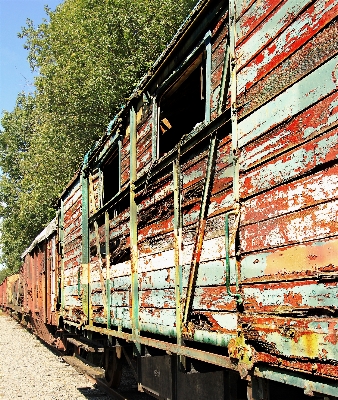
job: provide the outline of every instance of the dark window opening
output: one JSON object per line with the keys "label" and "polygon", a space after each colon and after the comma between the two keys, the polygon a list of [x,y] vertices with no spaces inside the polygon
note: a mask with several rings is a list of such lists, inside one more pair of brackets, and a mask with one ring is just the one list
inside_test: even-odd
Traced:
{"label": "dark window opening", "polygon": [[105,204],[115,196],[119,192],[120,188],[120,183],[119,162],[118,151],[116,150],[110,157],[104,165],[102,170],[103,174],[103,204]]}
{"label": "dark window opening", "polygon": [[159,157],[163,156],[177,145],[184,134],[191,132],[195,126],[205,120],[205,64],[202,60],[202,54],[181,76],[167,91],[163,96],[160,103],[159,132]]}

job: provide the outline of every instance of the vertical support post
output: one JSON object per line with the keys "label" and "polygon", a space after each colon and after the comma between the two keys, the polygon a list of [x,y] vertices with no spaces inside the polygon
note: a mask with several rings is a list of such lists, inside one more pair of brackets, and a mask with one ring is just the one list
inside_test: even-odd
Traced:
{"label": "vertical support post", "polygon": [[[28,275],[27,268],[27,254],[24,258],[23,263],[23,279],[26,284],[23,284],[23,307],[24,311],[26,307],[27,291],[27,281],[28,283],[27,276]],[[1,300],[4,301],[4,300],[5,299]]]}
{"label": "vertical support post", "polygon": [[232,131],[232,152],[234,167],[234,176],[233,180],[234,194],[234,199],[236,203],[239,201],[239,182],[238,141],[238,133],[237,110],[237,64],[235,52],[236,40],[236,9],[235,0],[230,0],[229,24],[230,46],[230,59],[231,81],[231,109]]}
{"label": "vertical support post", "polygon": [[81,268],[79,268],[78,271],[78,277],[77,275],[78,283],[78,296],[81,296]]}
{"label": "vertical support post", "polygon": [[[230,60],[231,82],[231,110],[232,132],[232,151],[233,173],[233,186],[234,208],[239,211],[240,209],[240,189],[239,185],[240,179],[240,150],[238,147],[238,126],[237,103],[237,71],[236,48],[236,0],[230,0],[229,11],[229,25],[230,47]],[[240,280],[241,273],[240,271],[241,267],[239,258],[236,257],[236,269],[237,273],[236,275]],[[237,302],[242,301],[240,295],[237,295]],[[237,250],[235,254],[238,254]]]}
{"label": "vertical support post", "polygon": [[[35,286],[36,279],[35,272],[36,268],[35,267],[35,250],[33,250],[32,255],[31,269],[32,273],[32,279],[31,283],[32,287],[32,311],[35,312],[36,295],[35,292],[36,291]],[[61,311],[62,313],[62,308]],[[6,296],[7,298],[7,295]]]}
{"label": "vertical support post", "polygon": [[153,97],[152,112],[152,161],[154,162],[158,157],[158,107],[157,100],[156,96]]}
{"label": "vertical support post", "polygon": [[89,246],[89,226],[88,222],[89,214],[89,180],[85,168],[87,168],[88,159],[88,155],[86,155],[84,161],[81,176],[82,198],[82,265],[82,275],[81,279],[82,299],[83,311],[87,318],[87,322],[92,326],[92,322],[90,308],[90,269]]}
{"label": "vertical support post", "polygon": [[[174,247],[175,269],[175,293],[176,315],[176,336],[177,344],[180,346],[185,345],[182,336],[182,328],[183,312],[181,304],[182,294],[182,232],[183,222],[181,206],[181,182],[180,159],[180,155],[178,152],[178,157],[173,163],[173,179],[174,201],[174,237],[175,243]],[[177,375],[180,370],[185,370],[186,366],[186,360],[184,356],[178,355],[174,357],[176,361],[175,366],[173,386],[173,392],[177,397]]]}
{"label": "vertical support post", "polygon": [[218,104],[217,114],[220,115],[222,112],[224,101],[226,102],[227,97],[229,88],[230,74],[230,68],[229,64],[230,56],[229,45],[227,44],[224,57],[223,64],[223,68],[221,81],[221,85],[219,97]]}
{"label": "vertical support post", "polygon": [[247,399],[250,400],[270,400],[269,385],[269,381],[263,378],[252,376],[251,381],[248,385],[247,390]]}
{"label": "vertical support post", "polygon": [[43,266],[42,268],[41,283],[41,307],[40,318],[45,324],[46,320],[46,295],[47,287],[46,278],[47,272],[46,270],[47,266],[46,259],[47,247],[47,243],[46,238],[42,243],[41,258],[41,262]]}
{"label": "vertical support post", "polygon": [[100,165],[98,173],[99,175],[99,185],[98,189],[99,195],[99,208],[101,208],[103,206],[104,202],[104,177],[102,169],[102,165],[101,167]]}
{"label": "vertical support post", "polygon": [[[232,293],[230,289],[230,274],[231,276],[230,267],[230,250],[232,245],[235,240],[239,224],[240,217],[240,213],[239,208],[225,214],[225,242],[226,264],[226,289],[229,296],[235,297],[238,304],[242,304],[243,300],[241,295],[238,291],[238,279],[239,281],[238,268],[236,275],[236,293]],[[233,229],[233,234],[230,240],[229,233],[229,215],[236,215],[236,217]]]}
{"label": "vertical support post", "polygon": [[95,236],[96,242],[97,251],[98,263],[98,267],[101,287],[102,295],[102,300],[104,311],[104,315],[102,316],[107,316],[106,291],[106,287],[104,278],[103,274],[102,261],[101,251],[99,230],[97,221],[94,221]]}
{"label": "vertical support post", "polygon": [[50,312],[50,321],[49,323],[54,325],[56,324],[55,320],[56,300],[56,271],[57,273],[56,261],[57,257],[56,256],[56,244],[55,246],[56,239],[56,235],[52,237],[51,245],[50,266],[50,273],[49,277],[50,281],[50,304],[49,308]]}
{"label": "vertical support post", "polygon": [[181,206],[180,170],[179,157],[173,163],[173,175],[174,197],[174,234],[175,246],[174,250],[175,264],[175,288],[176,310],[176,324],[177,340],[177,344],[182,345],[182,309],[181,305],[182,291],[182,270],[181,259],[182,237],[182,229]]}
{"label": "vertical support post", "polygon": [[110,329],[111,325],[111,310],[110,312],[111,304],[111,292],[110,271],[110,251],[109,240],[110,234],[109,217],[109,213],[107,210],[105,213],[105,239],[106,261],[106,292],[107,300],[106,298],[107,310],[107,329]]}
{"label": "vertical support post", "polygon": [[[35,310],[35,292],[34,294],[35,289],[35,285],[36,279],[34,274],[35,270],[34,260],[35,254],[35,250],[34,252],[33,250],[32,255],[30,258],[30,276],[31,280],[30,283],[32,294],[31,298],[32,300],[31,305],[29,305],[31,310]],[[60,284],[60,303],[61,301],[61,282]],[[61,312],[62,314],[62,310],[61,308]]]}
{"label": "vertical support post", "polygon": [[118,172],[119,176],[119,193],[121,190],[121,176],[122,172],[121,159],[122,140],[121,136],[120,135],[118,142],[118,154],[119,170]]}
{"label": "vertical support post", "polygon": [[206,50],[206,76],[205,81],[206,79],[205,85],[206,83],[205,102],[205,122],[206,124],[210,122],[211,116],[211,80],[212,58],[212,50],[211,39],[212,35],[211,31],[208,31],[204,37]]}
{"label": "vertical support post", "polygon": [[43,298],[44,320],[43,318],[44,323],[48,323],[47,316],[47,307],[48,309],[47,302],[49,298],[50,300],[50,296],[48,284],[48,278],[50,274],[48,266],[48,259],[49,247],[48,242],[49,241],[45,240],[43,246],[44,244],[44,289],[42,294]]}
{"label": "vertical support post", "polygon": [[60,210],[59,229],[60,251],[61,261],[60,259],[61,279],[60,285],[61,287],[61,315],[63,315],[65,301],[64,290],[64,203],[63,199],[61,199]]}
{"label": "vertical support post", "polygon": [[136,349],[140,353],[141,348],[138,342],[139,332],[139,304],[138,281],[138,252],[137,219],[137,205],[135,199],[135,190],[134,183],[137,177],[137,173],[136,169],[137,163],[137,151],[136,112],[134,106],[131,106],[130,113],[130,236],[131,258],[131,284],[132,306],[132,334]]}

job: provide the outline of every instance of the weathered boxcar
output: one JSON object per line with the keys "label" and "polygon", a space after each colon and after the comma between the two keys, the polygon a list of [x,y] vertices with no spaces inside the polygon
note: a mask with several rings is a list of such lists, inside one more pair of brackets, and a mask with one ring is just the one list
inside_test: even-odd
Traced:
{"label": "weathered boxcar", "polygon": [[14,313],[18,313],[21,312],[22,298],[23,293],[22,290],[22,282],[20,274],[16,274],[7,277],[0,286],[0,306],[3,310],[7,310]]}
{"label": "weathered boxcar", "polygon": [[23,300],[21,305],[22,313],[25,317],[28,326],[32,328],[35,333],[48,343],[53,343],[54,339],[50,333],[54,332],[54,328],[57,324],[56,314],[57,300],[57,275],[58,277],[57,266],[56,237],[56,219],[54,219],[35,239],[22,255],[23,263],[20,273],[20,277],[23,284]]}
{"label": "weathered boxcar", "polygon": [[[137,375],[140,388],[162,399],[273,399],[317,397],[324,399],[338,397],[338,268],[337,264],[338,132],[338,83],[337,0],[266,1],[254,0],[201,0],[131,96],[125,106],[110,124],[105,135],[85,157],[82,167],[60,197],[55,245],[58,250],[48,271],[54,284],[41,284],[55,310],[50,319],[38,300],[27,304],[27,309],[45,316],[46,323],[56,323],[63,332],[64,345],[81,346],[82,337],[104,347],[107,379],[116,386],[120,376],[119,360],[123,351],[127,358],[131,358],[130,343],[138,362]],[[25,257],[25,264],[33,263],[39,273],[39,252]]]}
{"label": "weathered boxcar", "polygon": [[[82,170],[61,198],[60,226],[64,227],[62,234],[63,323],[84,325],[87,332],[97,332],[117,339],[116,346],[132,340],[139,356],[140,385],[162,398],[223,397],[228,389],[227,379],[245,378],[252,398],[267,398],[269,381],[272,398],[278,396],[278,382],[297,387],[308,393],[337,394],[337,306],[336,223],[337,170],[336,159],[337,137],[337,1],[261,1],[201,1],[132,95],[125,107],[110,125],[106,135],[86,157]],[[189,373],[205,370],[207,375]]]}

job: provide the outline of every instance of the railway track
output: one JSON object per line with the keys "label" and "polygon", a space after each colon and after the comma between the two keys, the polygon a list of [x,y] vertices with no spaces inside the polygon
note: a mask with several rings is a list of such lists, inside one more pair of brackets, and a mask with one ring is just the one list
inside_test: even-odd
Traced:
{"label": "railway track", "polygon": [[45,343],[34,334],[28,330],[17,321],[0,311],[0,347],[1,351],[0,364],[0,400],[20,399],[33,400],[37,399],[52,400],[76,400],[80,399],[99,400],[147,400],[153,398],[146,394],[138,392],[134,377],[128,371],[128,366],[124,364],[121,385],[121,390],[115,390],[108,387],[104,379],[104,370],[93,366],[77,356],[67,356],[52,346]]}
{"label": "railway track", "polygon": [[86,376],[88,380],[94,384],[99,389],[115,400],[153,400],[153,398],[147,394],[138,391],[136,382],[133,378],[129,370],[127,365],[123,365],[122,381],[121,384],[122,390],[113,389],[108,386],[104,378],[104,369],[90,365],[89,365],[87,361],[77,356],[61,356],[63,360],[79,372]]}

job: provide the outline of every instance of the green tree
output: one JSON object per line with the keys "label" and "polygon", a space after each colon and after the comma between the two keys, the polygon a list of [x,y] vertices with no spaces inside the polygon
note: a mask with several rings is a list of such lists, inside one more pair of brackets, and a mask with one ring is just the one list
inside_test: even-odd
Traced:
{"label": "green tree", "polygon": [[9,271],[17,271],[20,265],[20,253],[32,238],[36,230],[38,224],[34,227],[34,221],[28,221],[25,213],[21,211],[22,204],[21,197],[23,192],[22,188],[22,184],[26,174],[26,159],[29,152],[31,140],[35,130],[35,100],[33,96],[27,96],[21,93],[18,96],[15,108],[12,112],[5,112],[1,121],[3,128],[0,133],[0,164],[2,171],[0,182],[0,216],[2,219],[1,231],[2,261]]}
{"label": "green tree", "polygon": [[[30,19],[19,35],[24,39],[31,68],[37,72],[35,79],[35,93],[31,96],[19,95],[16,107],[12,112],[5,113],[2,119],[3,130],[0,134],[0,167],[3,171],[0,182],[1,197],[2,235],[0,242],[3,251],[2,262],[11,270],[16,271],[20,263],[19,256],[32,239],[54,215],[53,203],[82,162],[84,155],[103,134],[110,120],[117,113],[141,78],[151,66],[194,5],[197,0],[66,0],[54,10],[46,9],[46,18],[37,28]],[[20,155],[16,164],[10,167],[16,153]]]}

